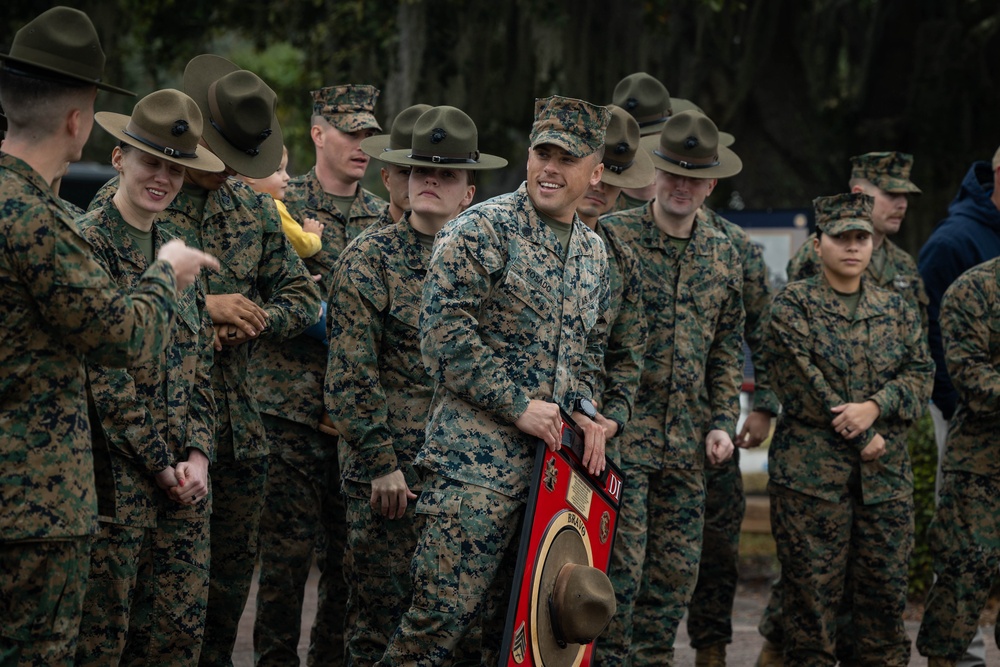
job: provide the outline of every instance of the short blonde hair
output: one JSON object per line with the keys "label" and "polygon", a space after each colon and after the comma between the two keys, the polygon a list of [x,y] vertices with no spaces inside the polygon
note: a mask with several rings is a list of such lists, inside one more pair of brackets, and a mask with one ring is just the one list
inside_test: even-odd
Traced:
{"label": "short blonde hair", "polygon": [[995,171],[1000,165],[1000,146],[994,154],[992,160],[992,167]]}

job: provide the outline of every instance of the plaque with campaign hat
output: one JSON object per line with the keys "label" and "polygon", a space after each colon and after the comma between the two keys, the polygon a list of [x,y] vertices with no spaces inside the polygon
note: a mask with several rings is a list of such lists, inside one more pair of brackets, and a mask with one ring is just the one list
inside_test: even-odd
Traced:
{"label": "plaque with campaign hat", "polygon": [[583,436],[570,416],[563,411],[562,448],[552,453],[540,439],[537,445],[535,464],[520,543],[513,587],[508,609],[500,664],[510,666],[585,667],[592,664],[595,643],[615,613],[616,605],[614,591],[607,574],[616,534],[618,513],[624,481],[621,470],[610,461],[601,476],[591,476],[582,462]]}

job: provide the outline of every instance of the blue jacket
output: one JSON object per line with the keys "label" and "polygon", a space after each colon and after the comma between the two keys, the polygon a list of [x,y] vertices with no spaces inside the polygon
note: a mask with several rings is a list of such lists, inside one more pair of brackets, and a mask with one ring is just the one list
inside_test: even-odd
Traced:
{"label": "blue jacket", "polygon": [[976,265],[1000,255],[1000,212],[991,199],[993,192],[993,171],[989,162],[980,161],[973,163],[966,175],[956,196],[949,206],[949,215],[940,222],[920,251],[918,265],[928,296],[929,342],[936,369],[932,400],[949,420],[955,409],[958,396],[947,374],[939,320],[940,304],[945,291],[962,273]]}

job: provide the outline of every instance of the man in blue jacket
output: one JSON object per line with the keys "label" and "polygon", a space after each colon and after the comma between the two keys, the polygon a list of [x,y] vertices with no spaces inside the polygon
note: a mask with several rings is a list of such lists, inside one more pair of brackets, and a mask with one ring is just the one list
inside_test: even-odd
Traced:
{"label": "man in blue jacket", "polygon": [[[918,269],[924,281],[928,298],[929,344],[936,368],[930,411],[934,422],[939,464],[937,479],[941,479],[940,462],[943,458],[948,424],[956,408],[957,393],[949,377],[945,363],[939,317],[942,297],[951,283],[969,268],[1000,255],[1000,151],[999,147],[990,162],[975,161],[969,169],[956,196],[949,206],[947,217],[940,222],[920,251]],[[985,648],[981,631],[978,631],[967,653],[959,663],[959,667],[979,667],[985,664]]]}

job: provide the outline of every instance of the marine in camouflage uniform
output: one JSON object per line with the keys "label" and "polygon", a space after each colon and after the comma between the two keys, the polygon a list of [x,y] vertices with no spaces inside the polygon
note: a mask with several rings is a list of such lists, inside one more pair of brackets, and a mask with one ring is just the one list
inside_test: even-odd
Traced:
{"label": "marine in camouflage uniform", "polygon": [[[72,665],[89,569],[89,536],[96,526],[97,509],[90,429],[86,404],[84,359],[120,368],[159,355],[168,343],[170,326],[176,307],[176,276],[168,261],[154,261],[131,294],[118,288],[97,259],[51,185],[65,164],[77,158],[88,136],[33,126],[34,119],[76,112],[85,125],[92,118],[95,87],[126,93],[98,81],[105,62],[96,31],[84,12],[57,6],[28,23],[17,34],[0,70],[0,88],[10,125],[0,157],[0,344],[0,600],[0,664]],[[36,96],[47,112],[43,115],[28,101]]]}
{"label": "marine in camouflage uniform", "polygon": [[[420,323],[422,358],[435,383],[424,444],[414,463],[428,470],[415,512],[426,520],[411,564],[413,598],[378,665],[448,665],[457,649],[482,650],[482,664],[496,664],[517,552],[516,543],[536,453],[536,437],[543,437],[551,448],[558,446],[559,406],[571,411],[576,398],[593,400],[602,364],[602,345],[607,329],[598,323],[607,302],[608,272],[605,246],[573,213],[588,184],[596,183],[603,168],[593,154],[601,148],[610,113],[604,108],[560,96],[537,100],[528,161],[528,180],[516,191],[473,206],[439,231],[422,293]],[[588,452],[584,455],[594,473],[603,467],[603,428],[576,412],[587,433]],[[467,647],[469,631],[477,620],[482,632],[481,646]],[[545,192],[546,179],[559,179],[564,187]],[[441,569],[441,563],[454,563],[454,568]]]}
{"label": "marine in camouflage uniform", "polygon": [[[411,170],[410,185],[418,199],[398,223],[365,232],[344,250],[333,277],[328,313],[330,349],[325,395],[327,410],[340,435],[339,456],[346,505],[348,549],[343,571],[349,589],[345,638],[348,665],[372,665],[382,657],[390,635],[411,603],[412,591],[409,567],[424,518],[415,513],[413,503],[421,489],[421,474],[412,464],[421,446],[434,386],[421,357],[418,331],[421,294],[435,236],[442,226],[470,204],[475,191],[470,171],[504,167],[507,161],[479,152],[475,123],[463,112],[453,107],[430,107],[412,123],[407,145],[379,155],[380,160]],[[478,156],[461,162],[432,162],[436,154]],[[445,138],[434,144],[435,133],[444,130]]]}
{"label": "marine in camouflage uniform", "polygon": [[[256,665],[284,665],[296,662],[305,585],[316,552],[319,556],[321,605],[311,634],[310,665],[341,665],[344,658],[343,629],[346,589],[342,570],[345,526],[336,455],[337,437],[319,430],[323,411],[323,383],[328,352],[323,342],[304,333],[288,341],[264,341],[256,348],[252,368],[259,402],[270,444],[269,475],[259,549],[260,568],[254,635]],[[307,176],[291,180],[284,202],[292,216],[300,220],[310,216],[324,224],[321,251],[304,261],[310,275],[320,275],[320,294],[329,294],[334,264],[349,241],[379,220],[386,204],[353,182],[353,202],[345,216],[322,186],[328,168],[321,148],[317,145],[317,165]],[[325,133],[339,133],[356,143],[380,130],[373,113],[379,90],[367,85],[345,85],[312,91],[314,124],[321,124]],[[356,147],[335,157],[344,161],[362,153]]]}
{"label": "marine in camouflage uniform", "polygon": [[943,299],[940,318],[949,376],[959,395],[958,407],[950,424],[944,460],[940,502],[928,537],[933,550],[935,581],[929,593],[917,640],[917,649],[923,655],[946,659],[939,664],[955,664],[964,654],[977,629],[979,617],[987,601],[1000,558],[1000,466],[996,454],[995,436],[1000,428],[1000,257],[978,265],[962,275],[948,288]]}
{"label": "marine in camouflage uniform", "polygon": [[[695,584],[701,547],[705,503],[704,466],[707,451],[715,464],[729,457],[739,409],[743,327],[741,258],[723,233],[697,216],[697,209],[714,186],[714,178],[734,175],[742,168],[738,156],[718,144],[718,130],[712,121],[699,112],[682,112],[668,120],[652,153],[656,170],[657,198],[643,207],[608,217],[604,222],[640,256],[649,333],[635,413],[619,445],[626,482],[610,574],[619,607],[598,648],[601,664],[672,664],[675,634]],[[691,407],[705,387],[709,393],[710,419]],[[684,205],[676,205],[673,194],[677,188],[685,190]],[[677,239],[664,231],[676,229]]]}
{"label": "marine in camouflage uniform", "polygon": [[[850,185],[852,192],[863,192],[877,198],[872,217],[876,245],[872,262],[868,265],[867,276],[878,286],[896,291],[918,312],[926,335],[928,298],[915,261],[910,255],[887,237],[897,233],[907,206],[907,195],[922,192],[909,178],[914,159],[910,154],[898,152],[875,152],[852,157]],[[821,270],[821,265],[813,243],[813,233],[789,261],[786,272],[789,282],[817,275]]]}
{"label": "marine in camouflage uniform", "polygon": [[[874,152],[852,157],[849,184],[852,192],[863,192],[875,197],[871,220],[874,232],[873,241],[881,241],[865,274],[875,285],[898,292],[919,314],[925,337],[927,334],[927,310],[928,298],[913,258],[887,237],[896,233],[906,210],[908,194],[920,194],[920,190],[910,179],[913,161],[912,155],[898,152]],[[774,585],[768,602],[759,625],[759,631],[769,641],[764,650],[779,653],[782,641],[781,596],[780,578]],[[820,274],[822,268],[814,243],[816,236],[812,234],[787,264],[788,282],[799,280]],[[853,635],[849,607],[841,610],[842,636],[849,637]],[[848,661],[855,659],[851,645],[842,643],[838,651],[841,658]],[[882,254],[880,261],[874,261],[878,252]]]}
{"label": "marine in camouflage uniform", "polygon": [[607,432],[606,454],[615,464],[621,464],[617,440],[632,414],[641,375],[644,351],[648,333],[642,298],[641,268],[636,254],[599,219],[613,207],[622,187],[642,187],[653,181],[654,170],[651,158],[639,145],[639,126],[636,120],[622,108],[613,105],[608,107],[612,114],[605,135],[604,169],[600,182],[590,187],[577,209],[577,213],[584,224],[597,233],[605,244],[609,262],[609,299],[607,316],[608,338],[604,353],[604,368],[597,403],[602,415],[600,422]]}
{"label": "marine in camouflage uniform", "polygon": [[[207,275],[208,307],[217,328],[223,320],[216,316],[212,301],[263,304],[268,326],[252,341],[246,338],[222,339],[221,350],[216,350],[211,379],[217,405],[216,459],[212,464],[211,570],[209,601],[201,665],[228,664],[253,575],[268,467],[268,445],[256,397],[256,382],[249,369],[252,346],[269,338],[283,340],[298,333],[318,319],[320,304],[318,289],[284,235],[272,197],[258,194],[237,179],[189,169],[182,191],[158,220],[190,243],[219,258],[223,270]],[[244,99],[234,97],[234,104],[252,99],[265,109],[273,109],[274,93],[255,75],[213,55],[202,55],[190,61],[185,71],[184,90],[198,103],[203,115],[208,115],[208,88],[216,80],[215,95],[247,95]],[[257,114],[241,121],[255,128],[247,134],[254,143],[237,147],[206,123],[204,140],[231,170],[257,178],[273,172],[282,157],[281,131],[273,115]],[[94,201],[99,203],[113,195],[114,187],[105,186]],[[272,133],[257,145],[263,127]]]}
{"label": "marine in camouflage uniform", "polygon": [[[130,664],[149,661],[156,664],[192,665],[198,662],[208,598],[210,501],[206,471],[214,449],[215,403],[211,385],[214,333],[201,281],[179,294],[177,316],[168,349],[149,360],[120,370],[89,362],[87,366],[98,499],[99,531],[92,544],[91,576],[85,600],[76,665]],[[76,221],[84,237],[93,245],[95,255],[121,288],[133,290],[159,248],[175,236],[154,224],[156,204],[136,184],[157,184],[171,200],[180,187],[185,167],[222,169],[223,162],[198,146],[204,122],[195,102],[178,91],[166,90],[152,93],[137,104],[131,116],[99,112],[96,121],[123,144],[115,148],[111,161],[133,185],[118,192],[122,201],[109,203]],[[170,497],[156,485],[175,482],[177,476],[191,482],[184,496]],[[203,471],[190,478],[181,464],[193,457]],[[130,212],[127,221],[119,210]]]}
{"label": "marine in camouflage uniform", "polygon": [[[739,448],[731,459],[720,465],[705,467],[706,498],[705,523],[697,582],[688,609],[688,632],[692,646],[700,653],[719,653],[724,656],[724,645],[732,642],[732,610],[738,579],[739,544],[746,503],[739,463]],[[705,205],[698,212],[699,223],[709,224],[725,234],[736,250],[742,269],[742,301],[745,313],[743,340],[750,349],[755,375],[751,418],[759,416],[760,423],[751,427],[749,418],[736,442],[739,447],[756,447],[768,436],[771,418],[779,413],[780,405],[770,386],[763,358],[764,321],[772,297],[767,268],[761,250],[743,229],[722,217]],[[706,387],[701,393],[699,402],[707,425],[711,415],[708,393]]]}
{"label": "marine in camouflage uniform", "polygon": [[[772,528],[782,569],[784,664],[836,665],[837,612],[846,596],[854,618],[855,661],[861,665],[905,666],[909,664],[910,642],[901,619],[906,600],[908,559],[913,543],[912,477],[906,443],[907,430],[926,408],[933,368],[916,311],[896,293],[878,287],[857,267],[855,292],[845,279],[840,254],[866,262],[865,247],[870,234],[872,197],[857,192],[814,201],[823,248],[832,255],[823,274],[787,285],[772,303],[766,341],[767,364],[784,409],[769,449],[769,486]],[[884,453],[878,454],[879,438],[884,439]],[[856,417],[862,409],[870,416]]]}

